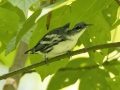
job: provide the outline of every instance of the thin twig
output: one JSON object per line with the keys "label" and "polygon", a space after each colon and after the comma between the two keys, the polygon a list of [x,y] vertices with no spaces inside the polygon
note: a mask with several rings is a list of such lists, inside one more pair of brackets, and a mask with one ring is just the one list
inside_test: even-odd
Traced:
{"label": "thin twig", "polygon": [[[100,49],[111,48],[116,47],[120,47],[120,42],[116,42],[114,43],[104,44],[93,46],[86,48],[84,48],[74,51],[71,52],[71,55],[75,55],[87,52],[92,51],[94,51]],[[13,71],[9,73],[5,74],[1,76],[0,75],[0,80],[5,79],[9,77],[23,72],[28,71],[34,68],[40,67],[41,66],[46,65],[46,62],[45,61],[41,61],[41,62],[36,63],[26,67],[19,69],[15,71]],[[62,59],[69,56],[68,55],[67,53],[50,59],[47,61],[50,63],[61,60]]]}
{"label": "thin twig", "polygon": [[[52,16],[52,12],[53,11],[49,12],[47,16],[47,20],[46,25],[48,31],[50,24],[50,23]],[[55,0],[50,0],[50,5],[55,3],[57,1]]]}

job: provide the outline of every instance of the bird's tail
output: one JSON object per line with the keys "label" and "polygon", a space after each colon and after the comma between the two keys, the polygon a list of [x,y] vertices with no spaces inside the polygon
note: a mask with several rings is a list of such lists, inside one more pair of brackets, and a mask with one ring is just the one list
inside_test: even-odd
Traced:
{"label": "bird's tail", "polygon": [[24,53],[25,54],[31,54],[32,53],[32,49],[29,50]]}

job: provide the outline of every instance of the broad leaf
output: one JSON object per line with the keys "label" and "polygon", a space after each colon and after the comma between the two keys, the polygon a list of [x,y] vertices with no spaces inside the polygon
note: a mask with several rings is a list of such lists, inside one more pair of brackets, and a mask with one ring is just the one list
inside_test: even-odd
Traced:
{"label": "broad leaf", "polygon": [[2,52],[5,48],[10,40],[17,34],[18,25],[19,17],[14,13],[13,12],[3,8],[0,8],[0,13],[1,11],[0,16],[0,44],[1,42],[0,48],[0,52]]}
{"label": "broad leaf", "polygon": [[35,3],[39,0],[8,0],[9,2],[15,6],[16,6],[21,9],[24,13],[27,18],[29,8]]}

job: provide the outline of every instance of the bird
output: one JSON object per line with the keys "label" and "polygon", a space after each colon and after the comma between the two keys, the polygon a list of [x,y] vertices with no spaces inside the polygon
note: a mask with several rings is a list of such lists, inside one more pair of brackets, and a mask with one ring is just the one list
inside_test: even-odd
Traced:
{"label": "bird", "polygon": [[83,22],[81,22],[77,23],[72,29],[69,29],[70,23],[68,23],[60,27],[54,29],[49,32],[42,37],[34,47],[24,53],[27,54],[42,54],[44,57],[47,62],[48,57],[49,58],[53,58],[53,57],[61,55],[66,53],[70,51],[71,51],[71,50],[76,44],[79,38],[87,28],[93,25],[94,24],[87,24]]}

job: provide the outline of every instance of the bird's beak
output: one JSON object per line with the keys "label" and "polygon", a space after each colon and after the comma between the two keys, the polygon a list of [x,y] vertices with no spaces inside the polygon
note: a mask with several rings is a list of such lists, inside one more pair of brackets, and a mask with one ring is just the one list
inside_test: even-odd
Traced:
{"label": "bird's beak", "polygon": [[86,28],[87,27],[93,26],[93,24],[86,24]]}

